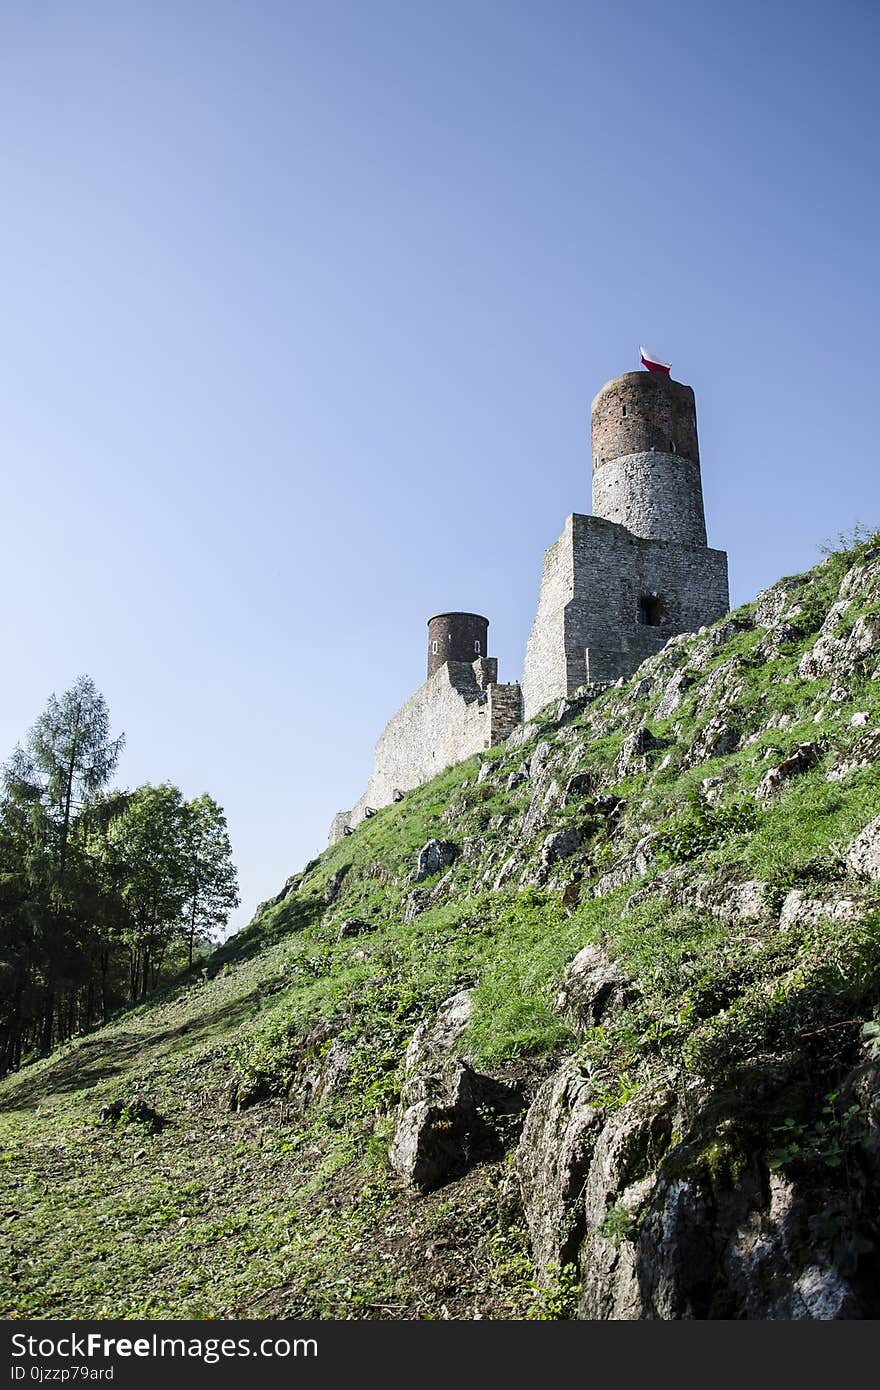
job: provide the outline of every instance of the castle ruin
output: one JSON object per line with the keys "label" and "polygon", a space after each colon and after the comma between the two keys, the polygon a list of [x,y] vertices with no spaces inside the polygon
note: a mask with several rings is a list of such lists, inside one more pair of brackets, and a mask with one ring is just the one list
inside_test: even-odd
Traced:
{"label": "castle ruin", "polygon": [[663,647],[670,637],[715,621],[729,608],[727,555],[707,546],[694,394],[691,388],[655,371],[636,371],[610,381],[592,402],[592,515],[570,514],[560,537],[545,555],[538,609],[527,647],[523,676],[524,718],[529,718],[551,700],[569,695],[581,685],[629,677],[643,660]]}
{"label": "castle ruin", "polygon": [[506,739],[523,717],[520,684],[498,684],[498,660],[487,656],[489,620],[476,614],[455,612],[437,615],[429,620],[427,679],[388,722],[375,747],[373,770],[364,793],[351,811],[338,812],[331,826],[330,843],[334,843],[369,814],[386,805],[447,767]]}
{"label": "castle ruin", "polygon": [[352,811],[337,813],[329,836],[332,844],[364,818],[452,764],[504,740],[523,719],[529,719],[552,700],[567,697],[580,687],[630,676],[644,659],[661,649],[673,635],[694,630],[721,617],[729,608],[727,555],[707,545],[693,389],[653,370],[626,373],[605,385],[591,404],[593,515],[574,513],[567,518],[562,534],[545,555],[537,612],[527,644],[522,685],[497,683],[497,659],[487,657],[488,620],[472,613],[446,613],[428,620],[428,678],[392,718],[377,742],[373,770],[365,792]]}

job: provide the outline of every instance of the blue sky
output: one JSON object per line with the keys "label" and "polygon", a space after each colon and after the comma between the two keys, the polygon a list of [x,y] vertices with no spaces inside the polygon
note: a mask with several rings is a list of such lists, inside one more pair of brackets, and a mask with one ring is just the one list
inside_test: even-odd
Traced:
{"label": "blue sky", "polygon": [[606,380],[635,367],[644,341],[696,390],[710,543],[729,549],[733,603],[819,558],[818,544],[856,521],[880,526],[875,439],[878,213],[876,60],[880,14],[875,4],[498,2],[144,3],[3,3],[0,10],[1,219],[0,224],[0,452],[6,477],[2,565],[7,676],[0,689],[0,754],[10,752],[47,701],[84,670],[95,678],[127,740],[120,782],[175,780],[189,796],[208,790],[226,808],[245,899],[237,923],[324,844],[330,816],[361,794],[381,726],[424,676],[426,618],[458,607],[486,613],[503,680],[519,677],[544,555],[571,510],[590,510],[589,401]]}

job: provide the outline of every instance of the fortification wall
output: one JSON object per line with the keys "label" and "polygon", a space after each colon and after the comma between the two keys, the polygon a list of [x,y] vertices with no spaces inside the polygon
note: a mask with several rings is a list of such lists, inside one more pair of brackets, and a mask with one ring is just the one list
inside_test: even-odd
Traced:
{"label": "fortification wall", "polygon": [[405,792],[424,783],[442,770],[504,739],[523,718],[520,685],[499,685],[493,681],[498,669],[496,658],[484,658],[472,663],[448,662],[428,678],[391,719],[376,743],[373,769],[366,790],[350,812],[338,812],[331,827],[330,844],[341,838],[346,826],[356,826],[364,817],[368,808],[378,809],[391,803],[396,792]]}
{"label": "fortification wall", "polygon": [[595,516],[573,514],[567,519],[563,533],[545,557],[537,615],[528,641],[523,678],[524,718],[529,718],[551,700],[568,695],[587,681],[603,681],[631,675],[643,659],[660,649],[673,634],[693,630],[722,616],[728,609],[727,557],[724,552],[674,541],[642,538],[620,525]]}

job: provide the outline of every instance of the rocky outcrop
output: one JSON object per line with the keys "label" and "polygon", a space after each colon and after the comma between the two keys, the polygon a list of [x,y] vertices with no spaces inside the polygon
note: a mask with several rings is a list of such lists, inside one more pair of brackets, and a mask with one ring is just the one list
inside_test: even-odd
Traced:
{"label": "rocky outcrop", "polygon": [[632,983],[624,971],[598,946],[590,945],[581,950],[565,968],[554,1007],[581,1029],[594,1028],[606,1014],[626,1004],[632,996]]}
{"label": "rocky outcrop", "polygon": [[490,1150],[497,1140],[491,1117],[516,1114],[523,1105],[517,1089],[477,1072],[466,1059],[454,1055],[472,1013],[472,992],[463,991],[447,1000],[433,1017],[423,1022],[413,1035],[406,1053],[405,1072],[397,1123],[389,1154],[393,1170],[409,1185],[424,1193],[463,1173],[479,1153]]}
{"label": "rocky outcrop", "polygon": [[624,740],[618,762],[617,771],[620,778],[630,777],[646,770],[649,758],[665,746],[664,741],[654,736],[647,727],[643,726],[637,729]]}
{"label": "rocky outcrop", "polygon": [[880,815],[865,827],[850,845],[846,858],[848,866],[855,874],[880,883]]}
{"label": "rocky outcrop", "polygon": [[578,827],[571,826],[549,834],[542,845],[541,856],[542,867],[547,868],[558,860],[569,857],[577,851],[582,841],[582,833]]}
{"label": "rocky outcrop", "polygon": [[[852,1257],[834,1236],[859,1224],[862,1204],[871,1201],[863,1188],[832,1193],[769,1168],[760,1150],[737,1154],[735,1120],[719,1118],[716,1107],[708,1131],[703,1124],[708,1096],[690,1095],[686,1105],[659,1081],[616,1110],[597,1102],[587,1075],[572,1057],[540,1089],[528,1112],[516,1156],[516,1169],[536,1267],[545,1278],[564,1264],[578,1269],[580,1278],[579,1317],[591,1320],[682,1319],[704,1318],[826,1320],[866,1316],[862,1290],[852,1281]],[[873,1087],[863,1066],[848,1085],[850,1091]]]}
{"label": "rocky outcrop", "polygon": [[880,730],[874,730],[860,738],[850,750],[840,755],[827,773],[828,781],[841,781],[852,773],[868,767],[880,758]]}
{"label": "rocky outcrop", "polygon": [[421,882],[453,864],[458,854],[458,846],[451,841],[441,840],[435,838],[428,841],[419,852],[414,881]]}
{"label": "rocky outcrop", "polygon": [[794,752],[777,765],[769,770],[756,789],[755,796],[757,800],[768,800],[779,793],[792,779],[815,766],[821,756],[821,746],[815,742],[809,742],[800,745]]}
{"label": "rocky outcrop", "polygon": [[563,1064],[557,1073],[542,1085],[528,1111],[516,1157],[516,1169],[536,1267],[542,1273],[573,1260],[586,1228],[580,1199],[593,1150],[601,1128],[601,1110],[594,1105],[587,1076],[573,1057]]}

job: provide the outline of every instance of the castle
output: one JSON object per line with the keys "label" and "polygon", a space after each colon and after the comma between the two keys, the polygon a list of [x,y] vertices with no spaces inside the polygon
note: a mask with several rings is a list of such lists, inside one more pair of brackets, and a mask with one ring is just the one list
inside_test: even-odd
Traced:
{"label": "castle", "polygon": [[351,811],[337,813],[330,831],[331,844],[376,809],[390,803],[446,767],[507,738],[519,722],[532,717],[550,701],[573,694],[580,686],[629,677],[643,660],[664,646],[671,636],[716,621],[729,607],[726,553],[707,547],[694,392],[660,371],[636,371],[611,380],[591,403],[593,515],[571,514],[557,542],[546,552],[536,615],[528,641],[521,684],[498,684],[497,659],[487,657],[488,619],[469,613],[445,613],[429,620],[427,679],[389,722],[376,745],[373,771],[363,796]]}

